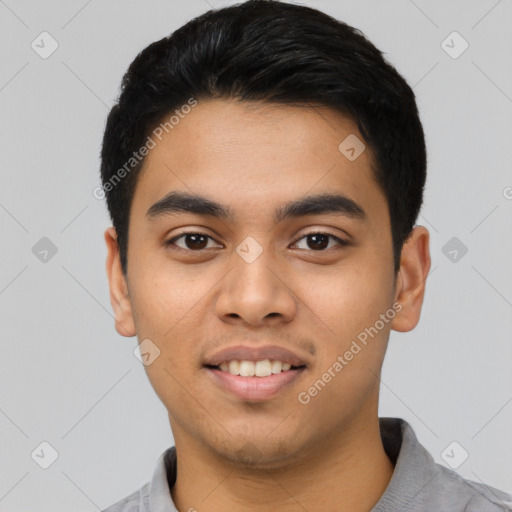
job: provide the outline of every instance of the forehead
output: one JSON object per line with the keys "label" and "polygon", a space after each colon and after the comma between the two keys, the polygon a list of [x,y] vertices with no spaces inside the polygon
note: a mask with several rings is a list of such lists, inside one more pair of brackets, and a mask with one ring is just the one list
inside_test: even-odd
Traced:
{"label": "forehead", "polygon": [[363,146],[363,138],[352,120],[326,107],[301,107],[218,99],[200,102],[158,139],[153,137],[156,144],[146,157],[133,200],[132,213],[141,216],[155,203],[171,191],[175,190],[210,198],[221,204],[229,205],[232,220],[253,220],[260,214],[272,217],[276,209],[269,210],[269,204],[277,206],[306,195],[332,193],[341,194],[362,205],[367,214],[382,216],[387,206],[386,200],[374,179],[372,168],[373,158],[370,148]]}

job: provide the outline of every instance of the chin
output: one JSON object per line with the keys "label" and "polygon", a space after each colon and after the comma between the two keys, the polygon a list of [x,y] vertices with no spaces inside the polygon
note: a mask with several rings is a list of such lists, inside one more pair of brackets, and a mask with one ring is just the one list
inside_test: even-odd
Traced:
{"label": "chin", "polygon": [[237,444],[239,448],[234,447],[235,440],[231,437],[225,441],[229,444],[214,449],[217,455],[225,459],[240,468],[244,468],[252,470],[257,469],[266,470],[279,468],[288,465],[293,456],[300,448],[296,446],[292,446],[292,440],[280,440],[276,442],[270,443],[264,434],[249,442],[246,437],[239,440]]}

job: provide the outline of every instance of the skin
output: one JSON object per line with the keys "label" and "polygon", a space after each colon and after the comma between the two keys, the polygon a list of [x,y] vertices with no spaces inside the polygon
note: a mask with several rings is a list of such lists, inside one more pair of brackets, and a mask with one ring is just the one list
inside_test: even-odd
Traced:
{"label": "skin", "polygon": [[[391,329],[402,332],[413,330],[419,321],[430,264],[429,231],[417,225],[402,250],[400,272],[394,276],[391,231],[386,198],[372,177],[370,147],[351,162],[337,148],[350,133],[363,139],[353,121],[328,108],[293,107],[216,99],[201,102],[151,150],[145,161],[133,200],[130,217],[127,276],[122,273],[114,227],[104,232],[108,251],[106,266],[117,331],[124,336],[150,339],[162,353],[145,368],[153,388],[167,409],[177,451],[178,477],[171,494],[179,511],[276,511],[331,510],[369,511],[383,494],[393,473],[393,465],[385,453],[380,436],[378,418],[379,378]],[[245,341],[252,346],[276,344],[293,350],[309,364],[299,379],[270,400],[255,402],[234,397],[216,385],[203,365],[205,356]],[[273,209],[307,194],[338,191],[362,205],[368,216],[365,222],[334,214],[305,216],[273,224]],[[234,209],[234,222],[186,213],[167,215],[151,221],[146,218],[148,208],[172,190],[199,193]],[[306,406],[297,400],[298,393],[305,391],[345,352],[359,333],[374,324],[394,304],[401,304],[401,310]],[[264,252],[248,265],[235,250],[248,235],[256,239]],[[348,247],[328,238],[329,248],[319,249],[304,236],[317,230],[352,242]],[[200,231],[212,238],[199,249],[186,236],[175,242],[182,250],[164,244],[176,235]]]}

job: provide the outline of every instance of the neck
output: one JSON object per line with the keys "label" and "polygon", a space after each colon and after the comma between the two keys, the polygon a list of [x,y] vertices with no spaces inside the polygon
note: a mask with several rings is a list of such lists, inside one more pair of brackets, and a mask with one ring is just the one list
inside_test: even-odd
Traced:
{"label": "neck", "polygon": [[381,440],[378,417],[374,416],[371,420],[365,419],[349,429],[345,429],[336,437],[320,440],[306,452],[302,453],[302,458],[282,467],[269,469],[248,469],[227,461],[202,445],[187,437],[184,431],[178,428],[178,436],[174,427],[177,455],[177,478],[171,494],[177,510],[184,511],[214,512],[228,510],[236,510],[242,512],[272,512],[277,509],[283,512],[310,510],[349,510],[353,512],[369,512],[383,494],[392,476],[394,468],[386,454]]}

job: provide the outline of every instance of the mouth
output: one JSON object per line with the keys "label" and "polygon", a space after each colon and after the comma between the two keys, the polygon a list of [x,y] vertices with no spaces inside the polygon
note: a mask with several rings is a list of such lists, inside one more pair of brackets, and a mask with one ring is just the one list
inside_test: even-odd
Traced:
{"label": "mouth", "polygon": [[203,366],[213,385],[231,398],[235,397],[245,401],[267,401],[286,391],[290,391],[300,378],[304,376],[309,364],[307,359],[294,352],[292,348],[275,345],[267,345],[251,346],[247,344],[239,344],[239,345],[227,347],[211,355],[206,356],[203,362]]}
{"label": "mouth", "polygon": [[248,401],[261,401],[270,400],[286,389],[291,387],[303,374],[306,369],[306,365],[295,365],[277,360],[266,359],[258,361],[242,360],[225,361],[218,365],[206,364],[204,366],[214,383],[224,391],[240,399]]}
{"label": "mouth", "polygon": [[272,375],[279,374],[283,372],[305,368],[306,365],[292,365],[291,363],[275,360],[266,359],[258,361],[244,360],[237,360],[225,361],[217,365],[206,364],[205,367],[211,369],[215,369],[224,372],[228,372],[233,375],[244,377],[253,377],[264,378]]}

